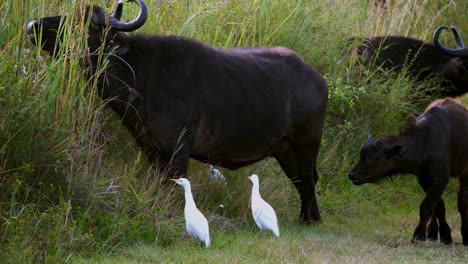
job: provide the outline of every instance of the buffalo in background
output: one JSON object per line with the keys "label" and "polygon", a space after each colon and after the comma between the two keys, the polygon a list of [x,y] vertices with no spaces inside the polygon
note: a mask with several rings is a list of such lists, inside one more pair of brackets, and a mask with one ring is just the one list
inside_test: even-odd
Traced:
{"label": "buffalo in background", "polygon": [[434,44],[424,42],[420,40],[412,38],[400,36],[385,36],[371,37],[363,39],[355,52],[360,62],[364,65],[376,67],[380,67],[387,71],[400,72],[405,71],[411,77],[418,81],[425,81],[431,78],[436,81],[437,87],[427,92],[436,97],[455,97],[460,96],[468,92],[468,47],[464,46],[458,33],[454,27],[451,27],[458,47],[458,49],[449,49],[440,44],[439,39],[440,32],[448,27],[442,26],[437,29],[434,33]]}
{"label": "buffalo in background", "polygon": [[468,112],[464,106],[451,98],[437,100],[430,104],[414,123],[402,131],[399,135],[373,139],[369,137],[367,142],[361,150],[359,161],[349,174],[349,179],[356,185],[375,182],[385,177],[401,173],[409,173],[417,176],[418,182],[426,194],[420,205],[420,216],[419,223],[414,232],[413,240],[425,240],[427,234],[428,239],[437,240],[439,232],[441,243],[452,244],[451,230],[445,218],[446,210],[442,195],[451,177],[457,177],[460,184],[458,191],[458,207],[461,217],[461,232],[464,245],[468,246]]}
{"label": "buffalo in background", "polygon": [[[144,25],[148,15],[147,5],[141,0],[135,0],[140,9],[138,17],[129,23],[121,22],[122,4],[118,4],[113,14],[109,16],[99,5],[87,6],[85,15],[89,20],[87,43],[89,48],[87,61],[90,75],[97,74],[101,59],[107,66],[99,76],[98,91],[100,95],[115,112],[122,117],[124,124],[132,133],[151,161],[167,172],[169,177],[186,175],[190,158],[232,169],[243,167],[270,156],[274,157],[298,190],[302,202],[300,216],[303,222],[318,221],[320,217],[315,191],[315,186],[318,179],[316,160],[320,145],[326,112],[328,93],[327,84],[321,75],[292,51],[284,47],[237,49],[219,49],[181,36],[157,36],[122,33],[134,31]],[[43,17],[30,23],[28,29],[34,44],[42,44],[45,49],[53,54],[61,37],[57,33],[66,17]],[[42,43],[35,40],[42,34]]]}

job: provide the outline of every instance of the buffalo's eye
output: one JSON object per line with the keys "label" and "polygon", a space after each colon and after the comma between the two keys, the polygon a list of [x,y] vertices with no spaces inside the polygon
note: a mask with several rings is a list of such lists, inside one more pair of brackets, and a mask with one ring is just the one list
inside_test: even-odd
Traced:
{"label": "buffalo's eye", "polygon": [[379,157],[378,153],[368,153],[365,158],[366,160],[367,161],[373,163],[380,160],[380,155]]}

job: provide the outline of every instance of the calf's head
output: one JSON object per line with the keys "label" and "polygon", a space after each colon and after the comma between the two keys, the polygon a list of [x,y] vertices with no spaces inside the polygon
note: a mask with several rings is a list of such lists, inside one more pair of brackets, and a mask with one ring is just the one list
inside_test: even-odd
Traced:
{"label": "calf's head", "polygon": [[[138,17],[134,20],[127,23],[120,21],[123,5],[122,0],[119,1],[113,13],[109,15],[100,6],[96,5],[91,6],[87,5],[85,11],[85,20],[89,19],[88,34],[88,46],[92,49],[98,47],[104,41],[111,40],[117,31],[131,32],[143,26],[148,16],[148,9],[145,3],[141,0],[129,0],[137,3],[140,9]],[[67,19],[65,16],[55,16],[51,17],[45,17],[31,21],[28,25],[27,33],[30,37],[31,42],[35,45],[42,44],[42,49],[52,54],[56,55],[63,38],[63,27]]]}
{"label": "calf's head", "polygon": [[369,136],[366,143],[360,152],[360,158],[357,164],[349,174],[349,179],[356,185],[360,185],[366,183],[376,182],[379,180],[396,172],[403,154],[407,148],[399,144],[398,144],[396,138],[373,139]]}

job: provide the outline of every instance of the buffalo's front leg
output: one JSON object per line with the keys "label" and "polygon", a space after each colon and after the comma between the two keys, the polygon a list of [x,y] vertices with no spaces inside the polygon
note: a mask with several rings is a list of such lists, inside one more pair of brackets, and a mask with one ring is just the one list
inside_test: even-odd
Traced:
{"label": "buffalo's front leg", "polygon": [[183,148],[176,152],[166,151],[161,151],[159,155],[157,163],[158,163],[158,168],[163,174],[166,178],[181,177],[186,177],[189,161],[189,156],[187,148]]}
{"label": "buffalo's front leg", "polygon": [[[452,243],[451,230],[447,222],[445,217],[446,211],[444,202],[442,198],[440,198],[432,212],[429,222],[427,226],[427,238],[433,240],[437,240],[440,232],[440,241],[445,244],[449,244]],[[419,183],[427,195],[433,185],[433,181],[429,178],[425,177],[421,177],[417,179]],[[441,190],[443,191],[445,187]]]}
{"label": "buffalo's front leg", "polygon": [[[140,137],[140,144],[146,148],[150,148],[152,150],[147,152],[154,156],[149,156],[150,160],[166,178],[181,177],[185,177],[187,172],[189,162],[190,148],[191,144],[190,143],[189,137],[184,129],[178,129],[170,131],[164,129],[164,126],[151,129],[147,129],[144,136]],[[171,127],[168,124],[167,127]]]}
{"label": "buffalo's front leg", "polygon": [[[451,234],[451,230],[447,222],[446,217],[446,211],[445,207],[444,200],[441,198],[437,204],[435,209],[435,216],[436,216],[439,223],[440,242],[446,244],[452,244],[453,242]],[[430,230],[430,226],[429,229],[429,235],[431,235]]]}
{"label": "buffalo's front leg", "polygon": [[463,240],[463,245],[468,246],[468,184],[466,183],[466,179],[468,179],[468,175],[463,175],[459,177],[459,187],[457,196],[457,200],[458,208],[461,218],[461,232]]}
{"label": "buffalo's front leg", "polygon": [[445,207],[444,200],[441,198],[434,209],[431,217],[428,224],[427,231],[427,237],[428,239],[437,241],[440,233],[440,242],[446,244],[452,244],[453,242],[451,234],[451,230],[447,222],[446,217],[446,211]]}
{"label": "buffalo's front leg", "polygon": [[427,229],[427,239],[436,241],[438,240],[439,232],[439,226],[437,218],[434,210],[433,214],[430,218]]}
{"label": "buffalo's front leg", "polygon": [[[419,182],[425,191],[426,195],[420,205],[420,219],[418,225],[415,230],[412,241],[419,240],[424,241],[426,238],[427,225],[429,220],[434,213],[436,207],[441,199],[442,194],[448,182],[448,175],[445,171],[440,168],[437,170],[435,169],[431,170],[429,175],[424,175],[427,177],[420,177]],[[439,172],[438,175],[434,173]]]}

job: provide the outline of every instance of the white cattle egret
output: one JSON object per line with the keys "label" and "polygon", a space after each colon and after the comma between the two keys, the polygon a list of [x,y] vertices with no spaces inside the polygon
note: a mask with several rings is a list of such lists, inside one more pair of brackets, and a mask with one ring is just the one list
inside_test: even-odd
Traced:
{"label": "white cattle egret", "polygon": [[252,189],[251,202],[251,206],[254,219],[256,223],[260,230],[264,229],[272,231],[278,238],[280,235],[277,219],[274,209],[265,201],[262,198],[259,191],[259,180],[257,174],[252,174],[249,178],[253,184]]}
{"label": "white cattle egret", "polygon": [[185,194],[185,204],[184,213],[186,224],[186,230],[189,235],[196,238],[200,240],[202,244],[205,243],[205,247],[208,248],[210,245],[209,228],[207,219],[204,216],[197,208],[192,195],[190,183],[186,178],[181,178],[177,179],[170,179],[184,188]]}
{"label": "white cattle egret", "polygon": [[226,181],[224,176],[220,171],[210,164],[209,165],[210,179],[213,181],[220,181],[224,182],[225,185],[226,183]]}

